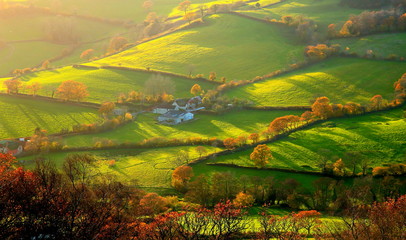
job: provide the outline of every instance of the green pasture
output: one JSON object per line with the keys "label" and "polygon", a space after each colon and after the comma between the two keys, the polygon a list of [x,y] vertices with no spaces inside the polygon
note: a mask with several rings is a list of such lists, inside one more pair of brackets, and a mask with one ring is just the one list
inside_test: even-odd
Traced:
{"label": "green pasture", "polygon": [[134,122],[118,128],[114,130],[102,133],[81,135],[65,138],[65,144],[71,147],[88,146],[101,139],[110,139],[117,143],[128,143],[139,142],[145,139],[156,137],[165,137],[169,139],[176,138],[181,139],[191,137],[200,137],[205,139],[215,137],[222,140],[228,137],[237,137],[241,135],[248,134],[255,132],[261,132],[266,129],[270,122],[277,117],[294,114],[298,115],[302,113],[299,111],[263,111],[242,110],[228,113],[221,115],[208,115],[196,113],[194,121],[170,126],[158,124],[156,120],[157,114],[141,114]]}
{"label": "green pasture", "polygon": [[316,97],[327,96],[334,103],[340,103],[344,104],[348,102],[367,103],[373,96],[378,94],[382,95],[385,99],[392,100],[394,95],[393,83],[399,79],[406,71],[406,63],[400,62],[381,61],[351,58],[333,58],[296,71],[248,85],[232,89],[226,92],[227,96],[247,99],[253,101],[256,105],[265,106],[311,105]]}
{"label": "green pasture", "polygon": [[19,69],[37,67],[41,65],[43,61],[54,57],[61,54],[66,47],[62,45],[54,44],[42,41],[35,41],[33,42],[25,42],[8,44],[6,47],[0,50],[0,75],[4,76],[9,74],[15,69]]}
{"label": "green pasture", "polygon": [[[170,148],[148,149],[107,150],[74,152],[75,153],[87,153],[95,156],[96,161],[93,171],[94,176],[100,173],[115,177],[118,181],[135,183],[143,187],[157,188],[170,187],[171,177],[172,171],[179,166],[185,164],[177,159],[179,151],[187,151],[191,160],[200,156],[195,150],[195,147],[171,147]],[[67,155],[72,153],[62,152],[64,153],[54,153],[43,156],[55,164],[58,169],[61,169],[64,161]],[[24,166],[31,169],[35,167],[34,156],[19,158],[18,159]],[[209,146],[205,146],[208,155],[220,149]],[[110,160],[115,160],[114,166],[110,166]]]}
{"label": "green pasture", "polygon": [[[70,66],[63,68],[52,70],[38,72],[25,75],[20,79],[26,83],[37,82],[41,83],[45,87],[38,93],[47,96],[51,96],[53,90],[54,90],[64,81],[69,80],[73,80],[84,83],[88,88],[89,96],[86,101],[96,102],[111,101],[116,101],[119,94],[122,93],[127,93],[133,90],[142,91],[145,89],[145,82],[156,74],[123,70],[107,69],[94,69],[74,68]],[[174,77],[168,77],[174,83],[175,89],[174,96],[178,98],[187,97],[192,97],[190,90],[193,85],[197,83],[206,91],[214,88],[216,86],[210,82]],[[3,90],[5,90],[3,84],[2,86]]]}
{"label": "green pasture", "polygon": [[210,176],[216,172],[229,172],[237,177],[246,176],[250,177],[257,176],[263,178],[269,177],[273,177],[279,181],[283,181],[287,179],[294,179],[300,183],[303,188],[312,189],[312,183],[316,180],[320,178],[320,176],[313,175],[300,173],[292,173],[270,170],[248,169],[231,167],[225,166],[216,166],[205,164],[209,161],[205,161],[192,166],[195,176],[203,174],[209,176]]}
{"label": "green pasture", "polygon": [[83,107],[73,106],[60,103],[50,102],[41,100],[23,99],[11,96],[0,95],[0,104],[2,111],[0,115],[0,139],[23,137],[25,137],[33,135],[35,128],[39,127],[48,131],[48,133],[56,133],[64,129],[71,129],[72,126],[83,123],[95,123],[99,118],[95,110]]}
{"label": "green pasture", "polygon": [[271,20],[272,19],[280,20],[282,16],[292,16],[292,17],[300,15],[313,20],[318,24],[320,28],[323,32],[327,30],[327,26],[332,23],[337,24],[343,23],[348,20],[351,15],[355,15],[360,14],[363,10],[346,7],[339,5],[340,0],[324,0],[320,1],[310,0],[288,0],[278,4],[273,5],[267,8],[263,8],[259,9],[239,11],[239,12],[255,17],[262,19],[266,18]]}
{"label": "green pasture", "polygon": [[177,32],[139,45],[118,54],[98,60],[88,64],[93,66],[114,65],[142,68],[151,67],[149,68],[182,74],[202,74],[208,77],[210,72],[217,72],[217,80],[224,76],[229,80],[236,79],[248,79],[284,68],[290,64],[303,60],[303,46],[295,42],[292,31],[282,26],[277,26],[255,21],[232,15],[225,14],[223,15],[213,15],[205,19],[205,24],[190,29]]}
{"label": "green pasture", "polygon": [[[59,18],[66,20],[72,28],[80,43],[85,43],[84,47],[79,47],[77,51],[66,59],[62,59],[52,64],[56,66],[75,63],[83,61],[79,57],[82,51],[90,48],[96,50],[95,56],[99,56],[105,53],[110,38],[128,31],[124,27],[92,21],[82,19],[74,17],[61,17],[33,14],[32,15],[4,18],[0,19],[0,40],[6,43],[5,47],[0,50],[0,75],[6,75],[18,68],[30,68],[35,67],[44,61],[59,56],[67,49],[75,47],[75,44],[49,42],[46,37],[46,30],[51,22]],[[103,39],[105,39],[103,45],[101,43]]]}
{"label": "green pasture", "polygon": [[345,38],[333,40],[332,43],[341,45],[342,49],[348,48],[347,52],[352,53],[356,53],[360,56],[365,55],[368,50],[372,50],[375,55],[380,58],[385,58],[393,54],[399,57],[406,57],[406,50],[405,46],[406,38],[406,33],[389,33],[387,34],[379,34],[361,37],[355,38]]}
{"label": "green pasture", "polygon": [[[319,124],[309,129],[296,132],[292,134],[288,137],[270,144],[268,144],[272,152],[273,157],[267,166],[271,167],[298,170],[305,170],[320,171],[316,164],[322,157],[321,153],[322,149],[326,149],[330,151],[327,158],[332,159],[336,156],[343,159],[346,163],[345,153],[354,151],[359,152],[362,159],[369,159],[370,163],[370,167],[382,166],[387,164],[404,163],[406,160],[406,119],[404,116],[405,112],[401,109],[387,111],[348,118],[336,119],[323,124]],[[242,166],[246,166],[255,167],[249,156],[253,149],[250,150],[239,152],[229,155],[219,157],[212,161],[218,163],[230,163]],[[357,171],[361,171],[358,167]]]}

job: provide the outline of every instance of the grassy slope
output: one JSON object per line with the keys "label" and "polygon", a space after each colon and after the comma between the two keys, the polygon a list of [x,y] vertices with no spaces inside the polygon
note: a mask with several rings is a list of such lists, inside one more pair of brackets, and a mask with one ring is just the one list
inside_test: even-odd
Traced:
{"label": "grassy slope", "polygon": [[229,96],[244,98],[253,101],[256,105],[268,106],[309,105],[311,100],[319,96],[328,96],[333,103],[345,103],[351,101],[361,103],[365,103],[373,96],[380,93],[385,99],[393,99],[393,83],[399,79],[406,70],[406,63],[345,58],[333,58],[304,69],[298,70],[292,73],[230,90],[225,93]]}
{"label": "grassy slope", "polygon": [[[26,75],[20,79],[26,82],[40,82],[44,87],[39,93],[43,95],[49,96],[51,92],[44,86],[48,86],[51,88],[56,88],[64,81],[69,80],[73,80],[81,82],[88,86],[88,90],[90,95],[86,100],[96,102],[111,101],[115,101],[120,93],[127,93],[132,90],[144,90],[145,82],[154,74],[148,73],[127,71],[125,70],[99,69],[94,70],[82,69],[78,69],[71,67],[64,67],[64,68],[48,71],[43,71]],[[190,80],[188,79],[169,77],[175,83],[175,97],[191,97],[190,88],[197,82],[205,91],[213,88],[213,84],[206,82],[199,82],[196,80]],[[2,84],[0,87],[4,90],[4,86]]]}
{"label": "grassy slope", "polygon": [[[2,18],[0,22],[0,40],[8,42],[7,47],[0,50],[0,60],[2,63],[0,66],[0,75],[5,75],[17,68],[33,67],[48,59],[55,57],[61,54],[64,49],[70,47],[69,44],[57,44],[45,41],[45,32],[44,30],[49,22],[57,17],[34,14],[21,17]],[[97,40],[106,37],[111,37],[126,31],[123,27],[86,20],[71,18],[74,31],[78,34],[80,42],[85,42]],[[65,61],[64,60],[53,63],[54,66],[83,61],[79,58],[81,51],[76,51],[74,59]],[[106,48],[98,43],[86,44],[84,50],[90,48],[96,48],[98,55],[105,53]],[[13,43],[13,41],[39,40],[43,41],[26,42],[18,43]]]}
{"label": "grassy slope", "polygon": [[[128,182],[135,181],[140,185],[144,187],[170,187],[170,180],[173,169],[182,164],[175,159],[180,150],[188,151],[191,159],[197,158],[199,156],[194,149],[196,147],[171,147],[173,148],[168,148],[136,150],[110,150],[79,152],[76,153],[89,153],[95,156],[97,160],[96,165],[98,171],[105,174],[109,174],[116,177],[119,181]],[[57,168],[62,168],[63,160],[69,153],[54,153],[44,156],[53,162],[54,162]],[[26,167],[31,168],[35,167],[34,161],[32,159],[35,157],[26,157],[17,159],[24,161]],[[213,147],[205,147],[208,154],[209,154],[219,150]],[[116,162],[113,167],[109,167],[109,160],[115,160]]]}
{"label": "grassy slope", "polygon": [[341,45],[343,49],[349,46],[349,52],[354,52],[362,56],[369,50],[373,50],[377,57],[387,57],[392,54],[394,54],[400,57],[406,57],[406,49],[404,46],[406,39],[406,33],[392,33],[388,34],[381,34],[373,35],[357,38],[350,38],[338,39],[331,42],[336,43]]}
{"label": "grassy slope", "polygon": [[0,118],[0,139],[31,136],[33,133],[35,128],[39,127],[48,131],[48,133],[56,133],[63,129],[69,129],[74,125],[81,123],[91,123],[96,121],[98,117],[95,111],[91,109],[57,103],[53,103],[40,100],[22,99],[10,96],[0,96],[0,104],[2,111]]}
{"label": "grassy slope", "polygon": [[210,71],[216,71],[218,77],[224,76],[230,79],[241,79],[252,78],[258,75],[262,75],[285,67],[289,64],[303,59],[303,46],[296,44],[289,37],[293,36],[289,29],[250,20],[231,15],[212,15],[203,26],[174,33],[167,36],[144,43],[121,53],[90,63],[94,65],[118,65],[145,68],[145,67],[184,74],[188,74],[190,64],[196,65],[193,74],[204,73],[207,77]]}
{"label": "grassy slope", "polygon": [[[269,144],[274,157],[270,162],[269,167],[287,168],[298,170],[317,170],[317,160],[321,158],[318,153],[320,149],[327,149],[332,152],[330,157],[336,156],[340,157],[344,157],[344,153],[350,151],[359,151],[365,158],[370,159],[372,167],[393,163],[401,163],[406,161],[406,141],[404,137],[406,134],[406,119],[403,117],[404,113],[402,109],[388,111],[350,118],[337,119],[331,121],[337,127],[328,127],[322,124],[308,129],[291,134],[288,138]],[[219,157],[215,162],[223,162],[246,166],[254,166],[250,160],[249,155],[253,150],[249,150],[231,155]]]}
{"label": "grassy slope", "polygon": [[128,124],[113,131],[98,134],[94,134],[70,137],[65,139],[67,146],[87,146],[92,145],[95,140],[103,138],[107,138],[117,142],[138,142],[144,139],[158,136],[170,138],[176,138],[199,137],[206,138],[215,137],[222,139],[229,137],[236,137],[242,134],[248,134],[254,132],[262,132],[272,120],[277,117],[292,114],[301,114],[297,111],[250,111],[231,112],[223,115],[215,116],[199,114],[195,116],[196,120],[192,122],[173,126],[157,125],[155,119],[157,115],[153,114],[144,114],[139,116],[134,123]]}
{"label": "grassy slope", "polygon": [[341,23],[346,21],[351,15],[355,15],[360,13],[364,10],[354,9],[352,8],[339,6],[340,0],[324,0],[320,1],[308,0],[287,0],[285,2],[268,7],[270,8],[265,8],[254,10],[240,11],[243,13],[251,16],[256,17],[263,19],[265,18],[274,19],[280,20],[282,16],[293,16],[302,15],[315,21],[319,24],[319,26],[322,31],[326,30],[327,26],[332,23]]}
{"label": "grassy slope", "polygon": [[44,42],[40,41],[41,42],[32,42],[16,43],[8,45],[6,48],[0,50],[0,75],[5,75],[10,73],[15,69],[20,69],[30,67],[34,67],[40,64],[44,61],[51,58],[61,54],[65,46],[61,45]]}

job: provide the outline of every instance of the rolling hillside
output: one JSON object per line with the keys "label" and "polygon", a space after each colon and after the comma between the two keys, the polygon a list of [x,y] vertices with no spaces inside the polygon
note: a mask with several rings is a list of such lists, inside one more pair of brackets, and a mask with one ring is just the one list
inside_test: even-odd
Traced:
{"label": "rolling hillside", "polygon": [[[188,74],[190,70],[194,74],[203,74],[207,77],[210,72],[216,72],[218,79],[223,76],[230,80],[235,79],[249,79],[287,67],[291,64],[303,60],[303,45],[299,44],[292,39],[293,33],[288,29],[282,27],[255,21],[228,14],[213,15],[205,19],[205,23],[200,26],[174,33],[139,45],[118,54],[93,62],[88,64],[95,66],[112,65],[154,69],[183,74]],[[255,42],[254,47],[251,42]]]}
{"label": "rolling hillside", "polygon": [[316,97],[327,96],[334,103],[339,103],[344,104],[348,102],[367,103],[372,96],[379,94],[389,100],[393,99],[393,83],[399,79],[406,70],[406,63],[400,62],[381,61],[350,58],[333,58],[299,70],[287,74],[230,90],[226,92],[226,96],[244,98],[253,101],[256,105],[263,106],[281,106],[304,105],[310,105]]}
{"label": "rolling hillside", "polygon": [[49,102],[41,100],[24,99],[10,96],[0,95],[0,104],[2,111],[0,118],[0,139],[23,137],[25,137],[33,135],[35,128],[39,127],[48,131],[48,133],[57,133],[64,129],[71,129],[72,126],[83,123],[93,123],[99,120],[96,110],[82,107],[72,106],[60,103]]}
{"label": "rolling hillside", "polygon": [[[275,142],[268,145],[271,149],[274,158],[270,160],[269,167],[281,168],[306,171],[306,170],[319,171],[318,162],[322,156],[332,159],[336,156],[342,158],[346,161],[345,156],[345,152],[360,152],[361,158],[370,160],[370,167],[373,167],[397,163],[403,163],[406,159],[406,140],[404,137],[406,134],[406,122],[404,117],[405,111],[401,109],[396,109],[367,115],[348,118],[335,119],[323,124],[319,124],[311,128],[293,133],[289,137]],[[219,157],[211,162],[233,164],[254,167],[249,155],[253,149]],[[330,153],[326,155],[319,155],[327,149]]]}
{"label": "rolling hillside", "polygon": [[[76,68],[70,66],[59,69],[44,71],[25,75],[20,79],[26,83],[37,82],[41,83],[44,87],[39,93],[40,95],[51,96],[51,90],[55,90],[63,81],[69,80],[73,80],[84,83],[88,87],[89,97],[85,100],[94,102],[115,101],[120,93],[127,93],[133,90],[140,91],[144,91],[145,86],[145,82],[157,75],[152,73],[122,70],[110,69],[98,69]],[[190,89],[196,82],[205,90],[209,90],[215,87],[215,85],[209,82],[170,76],[168,77],[173,84],[175,91],[173,94],[176,98],[191,97]],[[1,83],[0,89],[5,87]]]}
{"label": "rolling hillside", "polygon": [[171,126],[162,125],[156,123],[157,114],[144,114],[139,116],[136,121],[111,131],[97,134],[89,134],[70,137],[64,139],[67,146],[92,146],[94,142],[100,139],[110,139],[114,142],[119,143],[134,142],[138,142],[148,138],[159,137],[165,137],[169,139],[174,138],[186,138],[193,137],[210,138],[215,137],[220,139],[224,139],[228,137],[237,137],[241,135],[248,134],[255,132],[260,132],[266,129],[269,124],[274,118],[291,114],[301,114],[301,111],[265,111],[241,110],[219,115],[214,115],[196,114],[194,122]]}

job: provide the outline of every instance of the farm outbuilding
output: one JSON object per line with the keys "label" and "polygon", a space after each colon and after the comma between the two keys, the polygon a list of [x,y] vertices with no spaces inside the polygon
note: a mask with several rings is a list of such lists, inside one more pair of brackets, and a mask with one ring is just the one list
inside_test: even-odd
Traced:
{"label": "farm outbuilding", "polygon": [[188,121],[194,118],[194,114],[189,112],[185,112],[176,110],[169,110],[168,112],[158,117],[158,121],[161,123],[174,124],[178,124],[182,122]]}

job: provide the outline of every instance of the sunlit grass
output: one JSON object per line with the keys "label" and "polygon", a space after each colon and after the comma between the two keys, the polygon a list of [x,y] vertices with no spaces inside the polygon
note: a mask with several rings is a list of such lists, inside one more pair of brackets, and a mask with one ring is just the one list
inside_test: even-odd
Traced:
{"label": "sunlit grass", "polygon": [[218,78],[224,76],[228,79],[243,79],[250,78],[284,68],[291,63],[303,60],[303,46],[296,43],[292,38],[293,34],[289,29],[254,21],[236,16],[224,14],[226,15],[214,15],[207,19],[204,25],[187,30],[180,31],[139,45],[121,53],[93,62],[88,65],[120,65],[124,66],[155,69],[183,74],[188,74],[191,68],[194,74],[203,74],[207,77],[210,71],[217,72]]}
{"label": "sunlit grass", "polygon": [[72,126],[83,123],[95,123],[99,118],[95,110],[87,108],[67,105],[59,103],[48,102],[40,100],[24,99],[8,96],[0,96],[0,104],[2,111],[0,115],[0,139],[10,138],[25,137],[33,135],[35,128],[39,127],[48,131],[48,133],[55,133],[60,131],[63,129],[71,129]]}
{"label": "sunlit grass", "polygon": [[302,15],[313,20],[317,22],[322,32],[326,31],[329,24],[333,23],[338,24],[346,21],[351,15],[355,15],[361,13],[363,10],[340,6],[339,4],[340,0],[325,0],[321,1],[307,0],[287,0],[285,2],[271,6],[268,8],[264,8],[256,10],[240,11],[240,12],[251,16],[256,17],[263,19],[265,18],[274,19],[280,20],[282,16],[295,16]]}
{"label": "sunlit grass", "polygon": [[[76,153],[88,153],[96,157],[96,168],[94,172],[113,176],[118,180],[124,182],[136,183],[143,187],[170,187],[171,175],[173,170],[184,163],[177,160],[178,153],[181,151],[188,151],[190,159],[194,159],[200,156],[195,150],[195,147],[172,147],[170,148],[130,150],[105,150],[95,151],[73,152]],[[63,161],[69,153],[54,153],[43,156],[55,164],[58,169],[62,168]],[[19,158],[27,168],[34,168],[35,165],[33,160],[34,156],[29,157]],[[208,155],[220,149],[208,146],[205,146]],[[115,160],[114,166],[109,166],[111,160]]]}
{"label": "sunlit grass", "polygon": [[[45,87],[38,93],[42,95],[50,96],[52,92],[50,89],[56,89],[63,81],[72,80],[84,83],[88,87],[89,97],[85,100],[93,102],[116,101],[119,93],[127,93],[133,90],[140,91],[144,91],[145,82],[155,74],[140,72],[135,72],[123,70],[101,69],[92,70],[84,69],[78,69],[70,66],[59,69],[39,72],[23,76],[21,80],[27,83],[35,82],[39,82]],[[178,98],[185,97],[192,97],[190,89],[196,82],[205,90],[209,90],[215,87],[213,84],[206,82],[200,82],[196,80],[192,80],[181,78],[169,77],[175,86],[174,96]],[[0,88],[4,88],[3,84],[0,81]]]}
{"label": "sunlit grass", "polygon": [[[293,133],[289,137],[268,145],[272,152],[273,157],[268,165],[270,167],[282,168],[309,171],[307,170],[318,171],[317,161],[321,158],[319,151],[325,148],[331,152],[330,156],[325,156],[333,158],[335,155],[343,159],[345,152],[355,151],[361,153],[362,157],[371,161],[370,167],[381,166],[385,164],[403,163],[406,159],[406,124],[406,120],[403,116],[403,109],[395,110],[355,117],[332,120],[330,124],[318,125],[309,129]],[[223,163],[231,163],[237,165],[255,167],[249,156],[253,149],[219,157],[212,162]]]}
{"label": "sunlit grass", "polygon": [[244,134],[249,134],[255,132],[262,132],[274,118],[292,114],[301,114],[301,111],[242,111],[227,113],[223,115],[214,116],[210,115],[196,114],[195,121],[173,126],[168,126],[157,124],[155,118],[159,115],[153,114],[143,114],[138,117],[133,124],[131,123],[112,131],[96,134],[90,134],[65,138],[65,143],[69,146],[90,146],[99,139],[110,139],[116,143],[135,142],[154,137],[165,137],[170,139],[175,138],[201,137],[206,139],[213,137],[220,139],[224,139],[228,137],[237,137]]}
{"label": "sunlit grass", "polygon": [[406,63],[346,58],[334,58],[291,73],[234,89],[226,92],[228,96],[243,98],[253,101],[256,105],[267,106],[311,105],[311,101],[320,96],[327,96],[334,103],[340,103],[344,104],[348,102],[367,103],[372,96],[379,94],[390,101],[393,97],[393,83],[399,79],[405,71],[406,67]]}
{"label": "sunlit grass", "polygon": [[404,46],[406,39],[406,33],[390,33],[388,34],[379,34],[361,37],[359,38],[346,38],[334,40],[333,42],[341,45],[342,49],[349,48],[347,51],[350,52],[354,52],[361,56],[365,55],[368,50],[372,50],[375,55],[380,58],[389,56],[393,54],[399,57],[406,57],[406,49]]}

